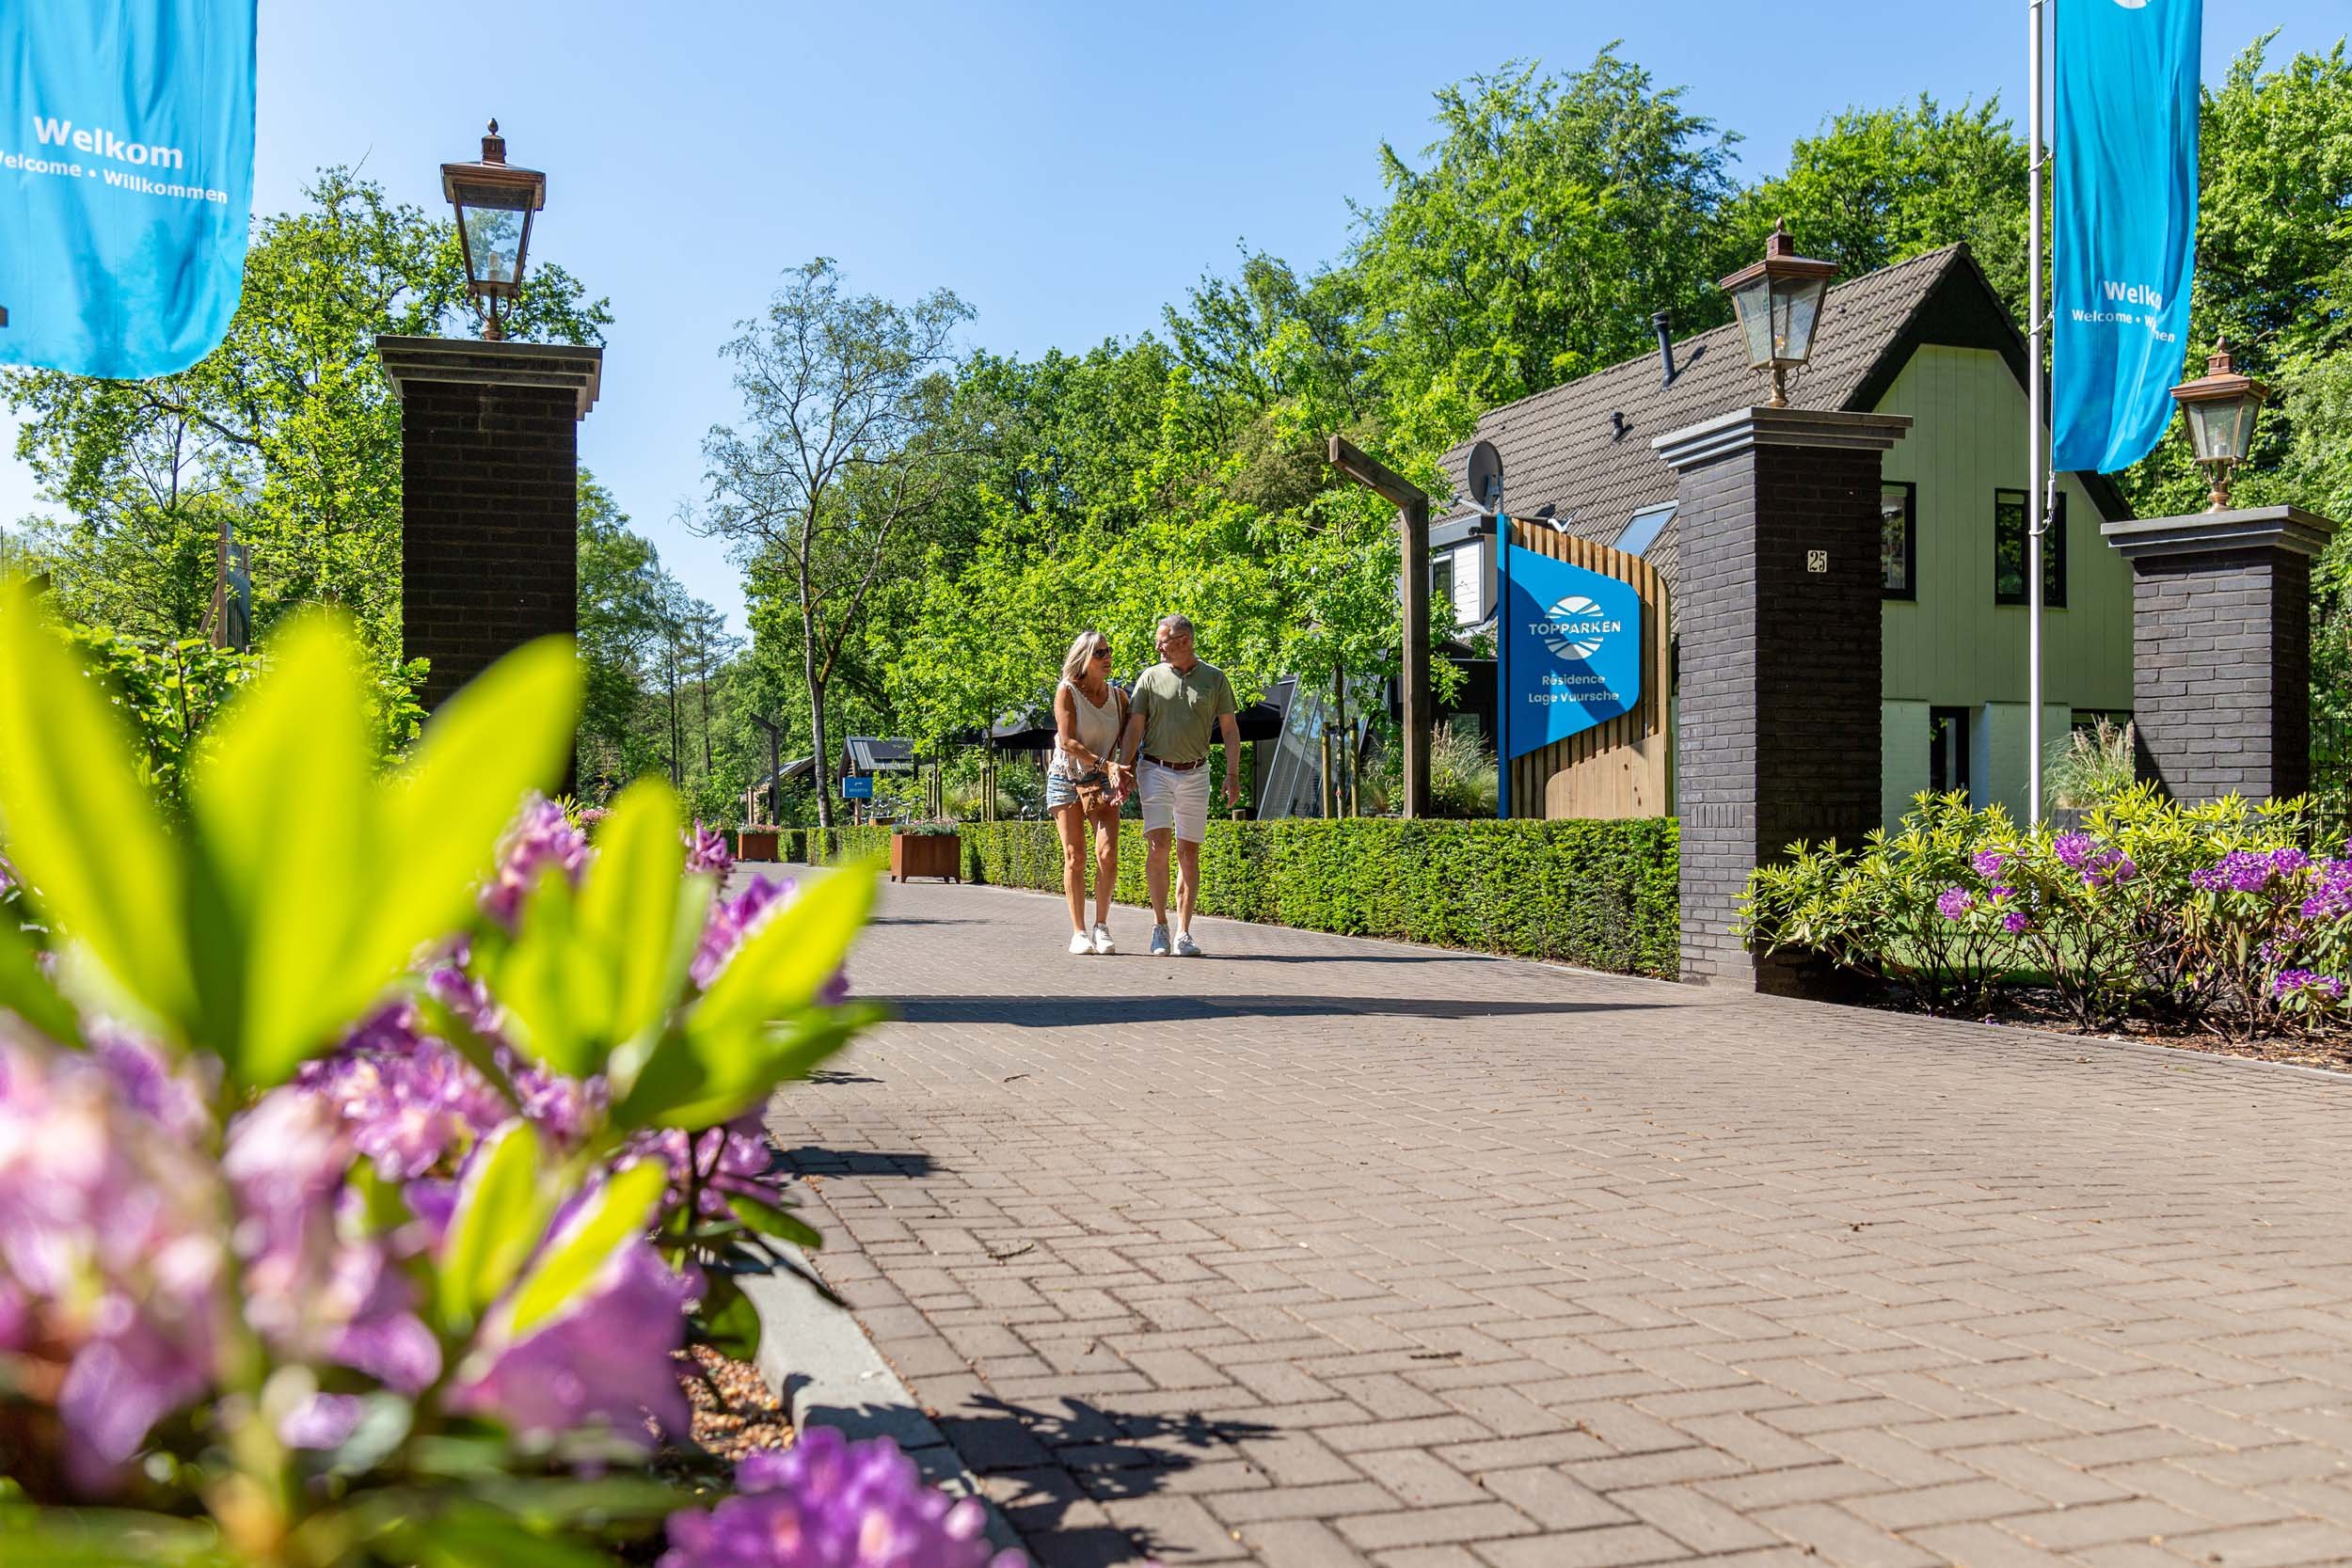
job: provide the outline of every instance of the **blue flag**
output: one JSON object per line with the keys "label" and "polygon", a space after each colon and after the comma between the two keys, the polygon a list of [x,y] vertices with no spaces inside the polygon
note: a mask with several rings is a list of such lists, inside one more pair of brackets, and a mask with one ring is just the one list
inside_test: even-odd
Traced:
{"label": "blue flag", "polygon": [[0,361],[123,380],[169,374],[203,359],[224,338],[240,296],[251,202],[254,135],[256,0],[8,0],[0,6]]}
{"label": "blue flag", "polygon": [[2180,378],[2189,323],[2198,206],[2198,132],[2201,0],[2065,0],[2057,6],[2055,330],[2052,466],[2057,470],[2117,471],[2152,451],[2173,415],[2168,390]]}
{"label": "blue flag", "polygon": [[1506,690],[1501,691],[1505,761],[1590,729],[1634,708],[1641,695],[1643,606],[1633,585],[1506,542],[1504,567],[1510,584],[1504,610]]}

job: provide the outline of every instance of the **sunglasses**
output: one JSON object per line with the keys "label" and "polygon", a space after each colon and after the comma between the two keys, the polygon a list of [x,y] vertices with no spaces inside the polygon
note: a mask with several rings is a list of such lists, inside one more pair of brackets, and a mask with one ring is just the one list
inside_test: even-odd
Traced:
{"label": "sunglasses", "polygon": [[1106,646],[1096,648],[1091,656],[1093,659],[1107,660],[1112,657],[1112,650]]}

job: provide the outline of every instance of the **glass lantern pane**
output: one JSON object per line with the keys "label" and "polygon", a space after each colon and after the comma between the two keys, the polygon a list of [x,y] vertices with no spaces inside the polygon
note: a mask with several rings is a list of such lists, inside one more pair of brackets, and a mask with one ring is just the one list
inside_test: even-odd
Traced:
{"label": "glass lantern pane", "polygon": [[487,209],[468,207],[463,212],[468,251],[475,279],[480,282],[515,283],[516,268],[527,214],[517,209]]}
{"label": "glass lantern pane", "polygon": [[1759,278],[1734,293],[1734,305],[1743,332],[1745,346],[1751,367],[1761,367],[1771,363],[1773,330],[1768,281]]}
{"label": "glass lantern pane", "polygon": [[1789,280],[1782,285],[1787,302],[1776,349],[1778,356],[1787,361],[1803,362],[1809,358],[1818,321],[1819,309],[1826,292],[1826,279]]}
{"label": "glass lantern pane", "polygon": [[2232,405],[2233,420],[2229,455],[2242,462],[2250,454],[2251,432],[2258,404],[2249,397]]}

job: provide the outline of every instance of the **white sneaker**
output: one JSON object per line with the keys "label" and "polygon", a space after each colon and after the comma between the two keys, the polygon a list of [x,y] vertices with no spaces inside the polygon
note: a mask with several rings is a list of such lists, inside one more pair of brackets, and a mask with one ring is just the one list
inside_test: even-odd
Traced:
{"label": "white sneaker", "polygon": [[1089,935],[1083,931],[1077,931],[1071,936],[1068,951],[1072,956],[1091,956],[1096,950],[1093,942]]}
{"label": "white sneaker", "polygon": [[1168,928],[1164,925],[1158,925],[1153,927],[1149,949],[1151,956],[1169,956],[1172,950],[1170,943]]}
{"label": "white sneaker", "polygon": [[1106,923],[1097,922],[1092,928],[1092,952],[1097,955],[1106,956],[1115,954],[1116,950],[1112,936]]}
{"label": "white sneaker", "polygon": [[1174,952],[1176,956],[1187,958],[1200,958],[1204,956],[1203,950],[1199,946],[1188,930],[1178,933],[1175,939]]}

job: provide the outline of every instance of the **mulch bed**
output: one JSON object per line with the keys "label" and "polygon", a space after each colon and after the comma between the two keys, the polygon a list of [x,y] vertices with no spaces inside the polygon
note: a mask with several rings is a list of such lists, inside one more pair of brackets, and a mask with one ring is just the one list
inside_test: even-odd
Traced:
{"label": "mulch bed", "polygon": [[729,1463],[758,1449],[788,1447],[794,1438],[787,1413],[752,1364],[728,1358],[709,1347],[698,1345],[675,1353],[692,1414],[691,1439],[696,1446]]}
{"label": "mulch bed", "polygon": [[[2125,1040],[2248,1059],[2352,1072],[2352,1030],[2334,1026],[2315,1033],[2261,1037],[2249,1041],[2231,1039],[2211,1026],[2155,1020],[2126,1020],[2119,1028],[2087,1033],[2077,1028],[2052,992],[2029,990],[2005,990],[1984,1014],[1959,1014],[1988,1024],[2017,1026],[2084,1039]],[[1895,1010],[1915,1010],[1906,998],[1890,990],[1872,998],[1856,1000]]]}

